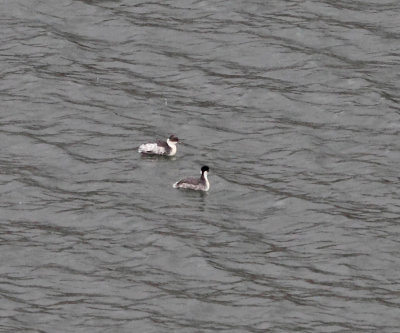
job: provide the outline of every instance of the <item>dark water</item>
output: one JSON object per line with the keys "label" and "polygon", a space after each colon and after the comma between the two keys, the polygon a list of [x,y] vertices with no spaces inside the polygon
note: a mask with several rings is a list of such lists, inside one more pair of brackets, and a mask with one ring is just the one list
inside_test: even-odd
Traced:
{"label": "dark water", "polygon": [[[343,1],[324,0],[306,1],[43,1],[0,1],[0,332],[400,332],[400,198],[399,194],[400,132],[400,4],[397,0]],[[185,140],[174,159],[142,159],[136,151],[138,144],[174,133]],[[197,175],[202,164],[210,165],[211,192],[204,194],[179,191],[170,186],[181,177]]]}

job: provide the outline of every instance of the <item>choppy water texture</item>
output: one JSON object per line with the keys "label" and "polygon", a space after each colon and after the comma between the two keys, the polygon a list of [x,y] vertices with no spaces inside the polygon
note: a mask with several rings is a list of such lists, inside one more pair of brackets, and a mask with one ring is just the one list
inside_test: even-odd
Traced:
{"label": "choppy water texture", "polygon": [[[397,0],[343,1],[330,0],[290,1],[50,1],[2,0],[0,7],[0,212],[0,331],[7,332],[400,332],[400,199],[399,195],[400,133],[400,4]],[[174,133],[184,140],[175,159],[141,158],[137,152],[138,145]],[[207,194],[175,190],[171,185],[182,177],[197,175],[202,164],[209,164],[211,189]]]}

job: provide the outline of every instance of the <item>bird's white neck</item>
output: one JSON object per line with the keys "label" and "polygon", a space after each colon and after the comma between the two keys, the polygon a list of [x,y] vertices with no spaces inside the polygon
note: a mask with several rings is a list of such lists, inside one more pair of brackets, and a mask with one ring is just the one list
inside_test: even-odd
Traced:
{"label": "bird's white neck", "polygon": [[203,174],[203,178],[204,178],[206,184],[206,188],[205,191],[208,191],[210,187],[210,185],[208,179],[208,173],[206,170]]}
{"label": "bird's white neck", "polygon": [[170,148],[171,148],[171,152],[168,154],[171,155],[171,156],[176,154],[177,149],[176,144],[176,142],[174,142],[169,139],[167,139],[167,143]]}

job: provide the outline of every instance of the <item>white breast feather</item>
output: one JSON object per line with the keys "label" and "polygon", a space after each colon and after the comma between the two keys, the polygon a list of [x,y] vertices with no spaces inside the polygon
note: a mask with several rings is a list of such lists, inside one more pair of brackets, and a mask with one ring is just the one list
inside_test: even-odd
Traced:
{"label": "white breast feather", "polygon": [[170,151],[169,155],[172,156],[176,154],[177,149],[176,145],[172,144],[174,145],[170,146],[171,147],[171,151]]}
{"label": "white breast feather", "polygon": [[208,191],[210,187],[210,186],[208,178],[208,172],[206,172],[205,171],[204,176],[206,182],[206,186],[205,191]]}

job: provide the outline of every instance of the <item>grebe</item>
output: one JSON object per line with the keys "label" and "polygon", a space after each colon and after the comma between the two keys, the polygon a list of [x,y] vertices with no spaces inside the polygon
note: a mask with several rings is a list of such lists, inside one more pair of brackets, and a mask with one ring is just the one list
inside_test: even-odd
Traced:
{"label": "grebe", "polygon": [[176,154],[177,150],[176,144],[179,142],[179,138],[174,135],[172,135],[167,139],[166,143],[165,141],[157,140],[156,143],[148,143],[140,145],[138,151],[140,153],[145,154],[160,155],[173,156]]}
{"label": "grebe", "polygon": [[183,179],[173,184],[173,187],[176,188],[189,189],[193,190],[208,191],[210,187],[210,185],[207,176],[209,171],[209,167],[204,165],[201,169],[201,177],[199,178],[189,178]]}

